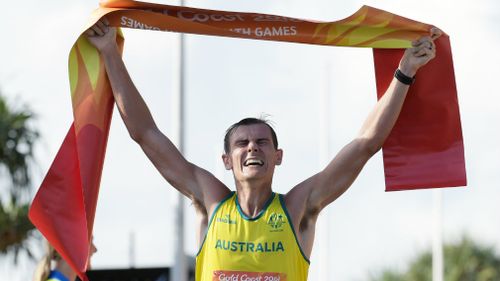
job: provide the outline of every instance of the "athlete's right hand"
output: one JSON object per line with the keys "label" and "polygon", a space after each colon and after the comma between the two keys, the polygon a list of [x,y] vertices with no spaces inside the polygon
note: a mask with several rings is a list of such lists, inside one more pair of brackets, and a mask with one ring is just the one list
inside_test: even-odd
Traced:
{"label": "athlete's right hand", "polygon": [[85,34],[91,44],[95,46],[101,53],[111,49],[116,48],[116,27],[109,27],[109,21],[104,17],[97,22],[92,27],[85,31]]}

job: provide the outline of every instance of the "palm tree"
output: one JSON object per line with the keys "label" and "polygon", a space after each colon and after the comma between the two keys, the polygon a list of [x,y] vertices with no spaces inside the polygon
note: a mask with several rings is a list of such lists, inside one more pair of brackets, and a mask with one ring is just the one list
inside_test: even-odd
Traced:
{"label": "palm tree", "polygon": [[[489,281],[500,280],[500,257],[496,255],[493,248],[480,245],[465,235],[457,244],[449,244],[444,246],[444,280],[449,281]],[[411,261],[407,271],[403,273],[386,269],[376,276],[371,278],[372,281],[432,281],[432,256],[430,251],[425,251]]]}
{"label": "palm tree", "polygon": [[30,188],[31,186],[30,167],[33,162],[33,150],[34,144],[39,136],[38,132],[30,126],[30,121],[34,119],[33,114],[30,110],[26,108],[18,109],[10,108],[6,100],[0,93],[0,178],[4,179],[0,183],[2,191],[0,199],[0,254],[13,253],[16,262],[20,250],[25,250],[28,255],[31,256],[30,250],[26,246],[27,238],[31,236],[34,228],[27,216],[29,207]]}

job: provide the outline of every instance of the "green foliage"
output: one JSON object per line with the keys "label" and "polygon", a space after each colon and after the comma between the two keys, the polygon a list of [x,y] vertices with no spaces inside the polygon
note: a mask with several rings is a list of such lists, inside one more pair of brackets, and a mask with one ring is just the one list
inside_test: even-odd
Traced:
{"label": "green foliage", "polygon": [[[455,280],[463,281],[468,280],[483,281],[500,280],[500,257],[496,256],[493,248],[475,244],[470,238],[463,238],[459,246],[451,247],[445,247],[445,256],[447,259],[444,265],[449,267],[445,269],[446,281],[451,281]],[[452,267],[451,265],[458,265]]]}
{"label": "green foliage", "polygon": [[33,129],[29,126],[29,121],[33,119],[33,114],[27,109],[14,110],[9,107],[5,99],[0,94],[0,163],[1,173],[7,172],[12,184],[10,190],[11,194],[15,197],[19,197],[29,187],[31,180],[29,170],[29,165],[33,157],[33,146],[39,135],[37,131]]}
{"label": "green foliage", "polygon": [[[466,236],[461,239],[457,244],[449,244],[444,246],[444,281],[496,281],[500,280],[500,257],[496,255],[493,247],[487,247],[477,244],[470,238]],[[430,251],[425,251],[419,255],[410,263],[407,271],[403,273],[391,270],[384,270],[376,276],[369,280],[376,281],[432,281],[432,256]]]}
{"label": "green foliage", "polygon": [[401,276],[403,275],[389,270],[384,270],[377,279],[373,279],[371,280],[390,281],[401,281],[403,277]]}
{"label": "green foliage", "polygon": [[19,252],[24,250],[31,257],[32,255],[27,246],[27,241],[31,234],[31,232],[34,228],[27,216],[29,208],[29,204],[17,205],[19,206],[12,205],[6,208],[0,203],[0,224],[1,228],[0,235],[0,254],[12,253],[16,263]]}
{"label": "green foliage", "polygon": [[29,200],[31,182],[30,171],[30,166],[33,161],[33,149],[35,141],[38,139],[39,135],[35,129],[31,128],[29,123],[33,118],[33,113],[27,109],[14,109],[10,107],[4,97],[0,93],[0,179],[1,177],[0,185],[2,190],[0,204],[0,254],[13,253],[15,263],[20,251],[24,251],[30,256],[32,256],[26,244],[29,238],[33,233],[34,226],[32,225],[27,216],[29,208],[28,198]]}

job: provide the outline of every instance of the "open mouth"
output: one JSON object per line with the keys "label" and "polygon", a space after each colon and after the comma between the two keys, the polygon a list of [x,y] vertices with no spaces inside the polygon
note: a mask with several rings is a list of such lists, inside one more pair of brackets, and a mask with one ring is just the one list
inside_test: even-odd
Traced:
{"label": "open mouth", "polygon": [[264,164],[265,163],[261,160],[255,159],[250,159],[246,160],[243,164],[243,165],[248,167],[249,166],[263,166]]}

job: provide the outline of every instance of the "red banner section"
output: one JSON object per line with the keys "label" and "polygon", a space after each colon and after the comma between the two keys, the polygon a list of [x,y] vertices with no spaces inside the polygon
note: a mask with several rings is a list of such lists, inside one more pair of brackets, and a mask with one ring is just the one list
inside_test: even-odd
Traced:
{"label": "red banner section", "polygon": [[[444,35],[435,41],[437,54],[435,59],[431,61],[417,73],[415,83],[411,86],[400,115],[391,133],[383,146],[383,156],[387,191],[443,187],[466,186],[464,150],[457,95],[449,37]],[[374,58],[378,99],[384,94],[392,79],[404,50],[374,49]]]}

